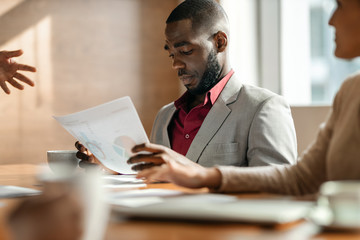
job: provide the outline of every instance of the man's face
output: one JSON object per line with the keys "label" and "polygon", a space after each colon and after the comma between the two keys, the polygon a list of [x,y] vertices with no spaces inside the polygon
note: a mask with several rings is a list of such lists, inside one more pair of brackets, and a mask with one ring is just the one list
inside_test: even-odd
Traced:
{"label": "man's face", "polygon": [[205,93],[213,87],[217,83],[220,76],[221,67],[219,63],[211,40],[212,36],[206,33],[202,33],[199,31],[196,32],[192,30],[191,20],[187,19],[167,24],[165,32],[166,39],[165,48],[169,53],[169,57],[171,57],[173,62],[172,66],[177,71],[179,78],[191,94],[196,95],[201,95]]}

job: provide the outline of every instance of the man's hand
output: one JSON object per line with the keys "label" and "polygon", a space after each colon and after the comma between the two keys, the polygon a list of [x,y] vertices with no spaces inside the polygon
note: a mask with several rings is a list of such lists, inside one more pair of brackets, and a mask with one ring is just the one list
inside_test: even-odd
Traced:
{"label": "man's hand", "polygon": [[[137,176],[139,178],[145,178],[148,182],[153,181],[164,181],[171,182],[178,185],[191,188],[198,188],[205,187],[216,188],[220,186],[221,178],[220,172],[215,168],[205,168],[193,162],[184,156],[170,149],[163,146],[149,143],[145,143],[136,146],[132,149],[134,153],[140,153],[132,157],[128,161],[129,164],[137,164],[132,168],[137,171],[140,171]],[[139,152],[143,151],[150,152],[147,154]]]}
{"label": "man's hand", "polygon": [[100,163],[98,159],[84,146],[78,141],[75,144],[75,146],[78,151],[76,154],[76,157],[80,159],[79,166],[79,167],[84,168],[92,167],[100,165]]}
{"label": "man's hand", "polygon": [[10,83],[14,87],[21,90],[24,89],[24,86],[17,82],[19,81],[23,82],[31,86],[34,86],[34,82],[22,74],[18,72],[19,70],[23,71],[36,72],[36,68],[31,66],[17,63],[10,58],[21,56],[23,54],[23,50],[17,50],[15,51],[0,51],[0,86],[6,94],[10,94],[10,91],[6,83],[6,82]]}
{"label": "man's hand", "polygon": [[98,167],[102,168],[107,172],[111,174],[117,174],[117,172],[111,170],[102,165],[100,161],[83,145],[78,141],[75,144],[75,146],[78,151],[76,154],[76,157],[80,159],[79,166],[80,167],[86,169],[92,168],[94,167]]}

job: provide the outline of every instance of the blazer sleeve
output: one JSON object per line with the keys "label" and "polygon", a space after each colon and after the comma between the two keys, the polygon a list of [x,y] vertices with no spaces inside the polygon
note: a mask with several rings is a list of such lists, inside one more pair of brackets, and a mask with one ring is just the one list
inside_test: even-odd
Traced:
{"label": "blazer sleeve", "polygon": [[277,95],[273,95],[264,100],[259,106],[255,114],[249,130],[249,138],[247,156],[249,166],[259,166],[283,164],[293,164],[296,162],[297,154],[297,144],[294,124],[289,106],[283,97]]}
{"label": "blazer sleeve", "polygon": [[335,99],[332,110],[329,115],[326,122],[321,125],[318,132],[316,140],[303,152],[296,165],[268,166],[248,168],[240,168],[224,166],[217,166],[222,175],[222,180],[221,187],[216,191],[225,192],[268,192],[281,194],[300,195],[316,193],[323,182],[327,180],[326,173],[326,157],[335,123],[338,112],[339,98],[339,93]]}

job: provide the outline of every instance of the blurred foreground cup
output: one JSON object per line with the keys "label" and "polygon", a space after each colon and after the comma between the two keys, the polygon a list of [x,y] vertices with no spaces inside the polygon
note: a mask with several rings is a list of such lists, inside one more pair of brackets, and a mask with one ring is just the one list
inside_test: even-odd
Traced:
{"label": "blurred foreground cup", "polygon": [[77,167],[80,160],[76,157],[77,150],[51,150],[47,152],[47,161],[51,170],[56,174],[64,175],[68,175],[73,173]]}
{"label": "blurred foreground cup", "polygon": [[[56,215],[51,215],[52,212],[47,208],[43,212],[43,216],[50,218],[43,223],[40,230],[47,229],[52,229],[53,223],[56,219],[63,228],[74,229],[68,232],[77,238],[65,238],[63,233],[60,234],[60,226],[53,231],[51,238],[43,238],[46,239],[56,240],[53,235],[57,233],[60,239],[93,240],[103,240],[105,235],[109,219],[110,209],[105,199],[106,194],[106,190],[103,186],[104,184],[101,171],[95,168],[85,172],[81,171],[77,171],[72,174],[66,175],[53,174],[48,171],[43,171],[38,177],[44,188],[42,197],[49,198],[55,198],[62,195],[66,196],[65,200],[58,201],[58,205],[65,207],[61,211],[59,207],[52,208],[53,212],[65,213],[66,211],[73,212],[72,219],[65,221],[63,219],[58,219]],[[19,238],[15,240],[21,240],[26,238]],[[56,167],[56,171],[60,170]],[[40,240],[38,237],[34,239]],[[81,231],[75,231],[79,229]]]}
{"label": "blurred foreground cup", "polygon": [[354,229],[360,229],[360,181],[330,181],[325,183],[321,185],[320,191],[320,195],[318,201],[318,205],[327,208],[329,212],[329,224],[339,227]]}

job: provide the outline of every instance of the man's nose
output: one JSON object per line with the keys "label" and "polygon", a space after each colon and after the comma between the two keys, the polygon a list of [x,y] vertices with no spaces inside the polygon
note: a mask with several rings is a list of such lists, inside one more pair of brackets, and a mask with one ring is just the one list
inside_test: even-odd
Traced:
{"label": "man's nose", "polygon": [[177,70],[180,69],[184,69],[185,67],[185,63],[178,58],[174,58],[173,61],[172,65],[173,69]]}

